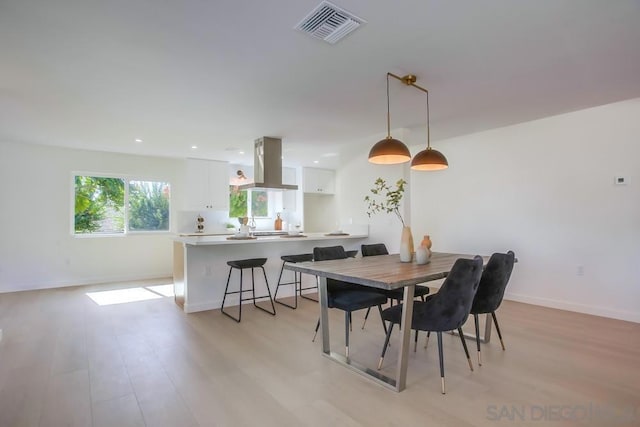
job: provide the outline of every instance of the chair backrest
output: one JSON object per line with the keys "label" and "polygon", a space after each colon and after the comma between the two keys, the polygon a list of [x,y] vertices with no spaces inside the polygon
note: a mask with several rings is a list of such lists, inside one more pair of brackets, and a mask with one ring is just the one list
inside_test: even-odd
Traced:
{"label": "chair backrest", "polygon": [[[332,246],[330,247],[314,247],[313,251],[314,261],[322,261],[344,259],[349,257],[342,246]],[[330,297],[338,291],[355,290],[360,290],[363,288],[359,285],[329,278],[327,280],[327,289]]]}
{"label": "chair backrest", "polygon": [[329,260],[344,259],[348,258],[343,246],[333,246],[329,247],[314,247],[313,252],[314,257],[314,261],[322,261]]}
{"label": "chair backrest", "polygon": [[491,257],[486,266],[482,275],[479,285],[471,310],[471,314],[477,314],[490,313],[496,310],[500,306],[515,263],[515,256],[513,251],[509,251],[505,254],[503,253],[494,253]]}
{"label": "chair backrest", "polygon": [[446,331],[455,330],[463,325],[467,320],[471,307],[482,274],[483,258],[476,255],[473,259],[457,259],[439,291],[425,303],[420,306],[420,312],[414,311],[414,319],[422,317],[424,330],[439,331]]}
{"label": "chair backrest", "polygon": [[368,256],[388,255],[389,253],[384,243],[378,243],[376,244],[365,244],[361,245],[361,252],[363,257]]}

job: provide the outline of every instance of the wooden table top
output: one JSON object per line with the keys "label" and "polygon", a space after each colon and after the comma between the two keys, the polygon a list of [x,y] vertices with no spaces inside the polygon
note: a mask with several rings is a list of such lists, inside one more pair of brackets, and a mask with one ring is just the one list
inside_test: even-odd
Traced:
{"label": "wooden table top", "polygon": [[[287,263],[286,268],[308,274],[330,278],[382,289],[395,289],[424,282],[441,279],[447,276],[457,258],[473,259],[474,255],[462,254],[438,253],[434,252],[428,264],[419,265],[414,262],[407,263],[401,262],[398,254],[390,255],[374,256],[324,261],[316,261],[300,263]],[[483,257],[484,263],[488,261],[489,257]]]}

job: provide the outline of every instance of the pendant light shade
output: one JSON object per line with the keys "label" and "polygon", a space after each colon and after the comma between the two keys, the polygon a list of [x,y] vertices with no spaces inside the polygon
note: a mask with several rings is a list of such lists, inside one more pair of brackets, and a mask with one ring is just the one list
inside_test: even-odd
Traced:
{"label": "pendant light shade", "polygon": [[440,170],[448,168],[448,162],[444,155],[438,151],[430,148],[423,150],[416,154],[411,163],[411,169],[415,170],[426,171],[431,171]]}
{"label": "pendant light shade", "polygon": [[411,163],[411,169],[421,171],[432,171],[446,169],[448,168],[448,162],[445,156],[438,151],[431,148],[430,143],[430,133],[429,96],[428,90],[416,84],[417,77],[411,74],[401,77],[397,76],[391,73],[387,73],[387,126],[388,134],[386,138],[376,143],[371,149],[369,153],[369,162],[376,164],[394,164],[403,163],[411,159],[410,151],[405,144],[398,140],[391,137],[390,132],[389,84],[389,77],[393,77],[407,85],[412,86],[424,92],[427,96],[426,108],[427,130],[427,148],[419,152],[413,159]]}
{"label": "pendant light shade", "polygon": [[391,137],[388,137],[376,143],[371,149],[369,153],[369,162],[376,164],[395,164],[407,162],[411,159],[410,151],[403,142]]}

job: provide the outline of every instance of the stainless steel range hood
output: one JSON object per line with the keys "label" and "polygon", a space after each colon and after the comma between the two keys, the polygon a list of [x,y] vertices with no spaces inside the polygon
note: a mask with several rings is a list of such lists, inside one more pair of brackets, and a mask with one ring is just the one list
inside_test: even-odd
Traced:
{"label": "stainless steel range hood", "polygon": [[286,185],[282,183],[282,143],[281,139],[269,137],[263,137],[255,140],[254,145],[254,182],[238,186],[239,190],[253,189],[276,190],[298,190],[298,185]]}

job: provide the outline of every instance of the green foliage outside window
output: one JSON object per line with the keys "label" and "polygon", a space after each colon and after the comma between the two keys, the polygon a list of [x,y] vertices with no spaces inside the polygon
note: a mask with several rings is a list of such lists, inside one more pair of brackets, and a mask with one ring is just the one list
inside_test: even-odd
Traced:
{"label": "green foliage outside window", "polygon": [[127,208],[128,222],[128,230],[135,231],[169,231],[170,195],[169,184],[161,182],[131,181],[127,182],[121,178],[112,178],[88,176],[75,176],[74,230],[76,234],[120,234],[125,233],[125,192],[128,185],[129,195]]}
{"label": "green foliage outside window", "polygon": [[170,192],[168,183],[157,182],[131,181],[129,184],[129,229],[133,231],[142,231],[169,230],[169,204]]}
{"label": "green foliage outside window", "polygon": [[124,180],[117,178],[108,178],[85,176],[75,176],[75,209],[74,216],[76,233],[91,233],[101,231],[119,233],[124,232]]}
{"label": "green foliage outside window", "polygon": [[248,216],[261,217],[267,217],[269,213],[268,208],[268,192],[266,191],[255,190],[250,192],[247,190],[237,191],[232,185],[230,188],[230,199],[229,218],[235,218]]}
{"label": "green foliage outside window", "polygon": [[251,208],[252,216],[257,217],[268,217],[268,197],[266,191],[253,191],[251,197]]}
{"label": "green foliage outside window", "polygon": [[240,191],[234,190],[234,186],[230,186],[230,202],[229,217],[232,218],[243,217],[247,216],[248,209],[247,204],[247,190]]}

